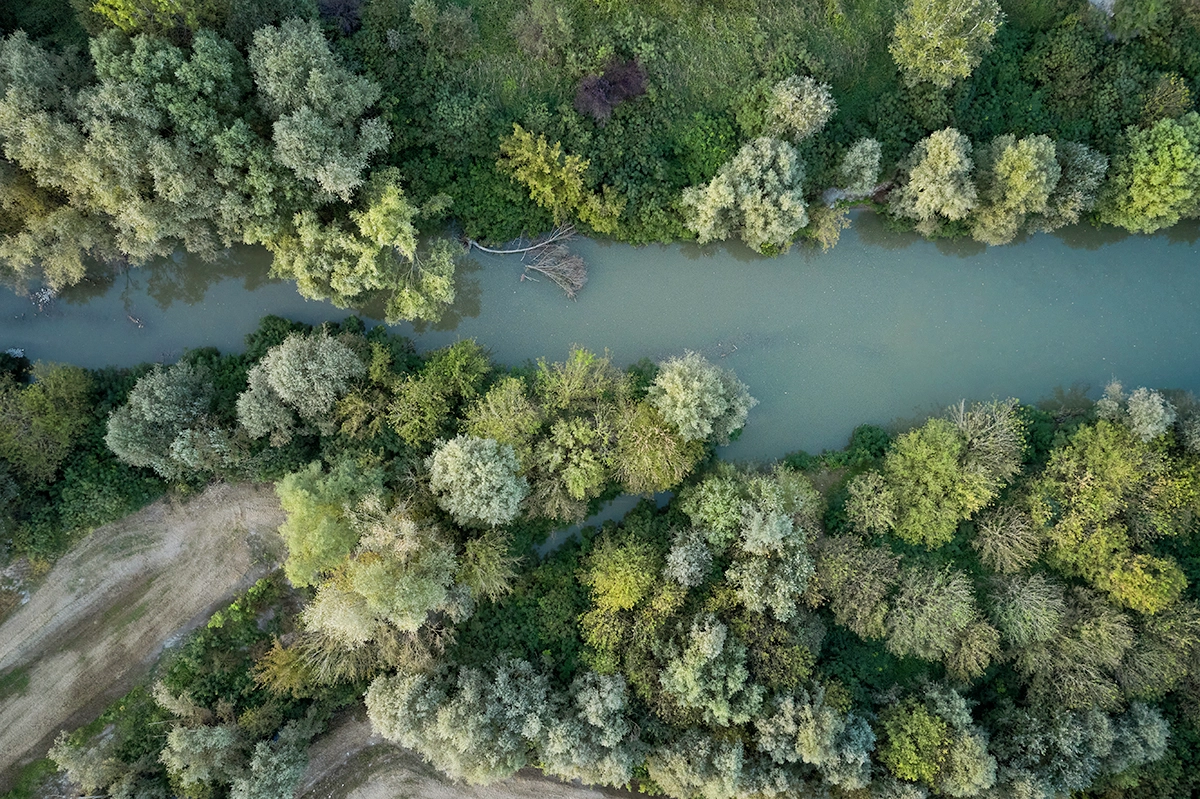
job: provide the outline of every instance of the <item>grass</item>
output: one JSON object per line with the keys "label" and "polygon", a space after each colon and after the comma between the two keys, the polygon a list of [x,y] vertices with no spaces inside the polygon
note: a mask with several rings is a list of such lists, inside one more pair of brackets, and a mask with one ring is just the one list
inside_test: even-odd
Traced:
{"label": "grass", "polygon": [[21,695],[27,690],[29,683],[28,665],[11,670],[0,677],[0,700],[11,698]]}
{"label": "grass", "polygon": [[5,794],[0,795],[0,799],[33,799],[41,795],[40,789],[46,781],[55,775],[58,771],[57,764],[48,758],[42,758],[31,763],[22,769],[17,778],[12,789]]}

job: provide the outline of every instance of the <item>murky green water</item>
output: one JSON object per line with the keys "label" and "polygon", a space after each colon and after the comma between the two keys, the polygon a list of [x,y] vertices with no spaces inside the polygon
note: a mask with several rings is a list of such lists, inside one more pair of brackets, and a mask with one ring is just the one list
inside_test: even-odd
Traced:
{"label": "murky green water", "polygon": [[[1153,237],[1127,237],[1080,228],[1062,237],[1040,235],[1018,245],[986,250],[969,245],[945,247],[883,231],[875,217],[864,214],[831,253],[796,252],[777,259],[758,259],[738,250],[604,245],[584,240],[574,245],[590,264],[589,283],[575,303],[548,282],[522,282],[518,259],[476,255],[465,276],[454,314],[434,330],[400,326],[424,351],[466,336],[479,338],[501,362],[562,358],[573,343],[610,352],[619,364],[693,349],[736,370],[760,402],[740,440],[725,451],[730,458],[774,458],[792,449],[841,446],[855,424],[923,413],[957,400],[1012,396],[1033,400],[1080,381],[1097,387],[1115,375],[1130,384],[1200,390],[1200,232],[1196,224]],[[345,311],[299,298],[291,284],[267,280],[267,254],[245,249],[234,261],[214,267],[180,260],[118,276],[111,284],[76,287],[41,313],[26,299],[0,295],[0,347],[23,347],[31,358],[96,365],[175,359],[185,347],[208,345],[235,351],[261,315],[273,313],[312,322],[345,316]]]}

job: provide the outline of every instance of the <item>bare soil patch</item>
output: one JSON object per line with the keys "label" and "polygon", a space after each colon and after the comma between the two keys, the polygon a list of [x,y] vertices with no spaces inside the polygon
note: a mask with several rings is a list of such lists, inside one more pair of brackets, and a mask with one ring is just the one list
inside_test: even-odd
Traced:
{"label": "bare soil patch", "polygon": [[213,612],[268,571],[283,550],[275,530],[285,519],[271,485],[214,485],[187,501],[161,500],[118,522],[99,528],[56,564],[27,602],[0,624],[0,792],[7,791],[21,766],[43,755],[59,731],[87,723],[142,678],[166,645],[205,620]]}
{"label": "bare soil patch", "polygon": [[454,782],[427,764],[417,753],[392,745],[373,732],[361,706],[356,712],[347,714],[335,722],[331,729],[314,741],[310,749],[310,764],[296,797],[300,799],[618,799],[634,795],[623,791],[583,787],[547,778],[535,769],[524,769],[509,780],[483,787]]}

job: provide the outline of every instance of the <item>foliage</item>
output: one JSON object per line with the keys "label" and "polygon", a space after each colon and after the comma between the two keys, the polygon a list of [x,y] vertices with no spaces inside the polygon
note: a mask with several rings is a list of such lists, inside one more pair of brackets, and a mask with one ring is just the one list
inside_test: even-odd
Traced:
{"label": "foliage", "polygon": [[24,387],[6,375],[0,382],[0,456],[24,479],[35,483],[51,481],[90,421],[88,410],[90,380],[85,371],[77,367],[37,363],[32,370],[34,382]]}
{"label": "foliage", "polygon": [[689,351],[681,357],[660,362],[657,376],[647,391],[647,398],[669,423],[676,427],[685,441],[711,439],[720,444],[727,444],[732,434],[741,429],[749,412],[757,403],[744,384],[737,380],[731,371],[714,366],[701,355]]}
{"label": "foliage", "polygon": [[797,232],[809,223],[803,197],[804,165],[795,149],[788,143],[774,138],[760,137],[744,145],[707,185],[691,187],[685,190],[681,200],[688,228],[695,232],[701,245],[713,240],[724,240],[735,233],[750,247],[761,253],[786,250]]}
{"label": "foliage", "polygon": [[431,490],[438,495],[439,504],[462,525],[474,523],[495,526],[508,523],[516,517],[521,503],[528,493],[528,481],[518,474],[520,467],[512,446],[489,439],[460,436],[439,446],[428,460]]}
{"label": "foliage", "polygon": [[951,127],[936,132],[917,143],[902,166],[907,180],[891,194],[890,207],[894,214],[916,220],[920,231],[928,234],[934,232],[944,222],[964,219],[977,204],[978,194],[971,176],[974,164],[970,156],[972,146],[966,136]]}
{"label": "foliage", "polygon": [[949,88],[956,80],[967,79],[991,46],[991,42],[1004,18],[999,4],[993,0],[907,0],[903,12],[898,16],[888,50],[909,82],[927,81],[938,87]]}
{"label": "foliage", "polygon": [[799,142],[821,131],[836,111],[837,105],[828,84],[820,84],[812,78],[793,75],[776,84],[770,91],[765,115],[767,135],[787,139],[793,142]]}
{"label": "foliage", "polygon": [[1178,120],[1168,118],[1160,120],[1148,129],[1131,128],[1127,131],[1123,148],[1114,161],[1099,208],[1100,220],[1135,232],[1150,233],[1178,222],[1181,217],[1193,213],[1197,205],[1200,182],[1200,115],[1193,112]]}

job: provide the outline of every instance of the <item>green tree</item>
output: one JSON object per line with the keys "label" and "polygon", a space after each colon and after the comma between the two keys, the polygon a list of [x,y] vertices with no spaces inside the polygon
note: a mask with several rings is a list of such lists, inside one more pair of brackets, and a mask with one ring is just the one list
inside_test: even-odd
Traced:
{"label": "green tree", "polygon": [[887,548],[866,546],[855,536],[819,539],[815,548],[815,573],[809,589],[809,600],[814,604],[828,602],[836,623],[847,627],[862,638],[884,638],[887,633],[886,620],[891,608],[888,598],[898,581],[900,558]]}
{"label": "green tree", "polygon": [[929,82],[940,88],[949,88],[955,81],[967,78],[991,48],[991,41],[1005,17],[997,0],[907,0],[904,9],[897,17],[889,49],[897,65],[910,83]]}
{"label": "green tree", "polygon": [[896,496],[898,510],[894,533],[903,540],[935,549],[952,539],[959,522],[984,506],[991,497],[985,473],[963,469],[968,446],[962,434],[951,421],[935,418],[919,428],[896,438],[885,460],[884,473],[888,486]]}
{"label": "green tree", "polygon": [[564,225],[574,214],[600,234],[616,232],[617,221],[624,209],[625,201],[611,187],[605,186],[600,193],[589,191],[583,179],[590,162],[577,155],[565,154],[557,141],[552,147],[544,135],[535,135],[514,123],[512,134],[501,139],[499,168],[528,189],[533,202],[552,213],[556,224]]}
{"label": "green tree", "polygon": [[972,233],[975,239],[993,245],[1005,244],[1013,240],[1024,226],[1028,217],[1044,212],[1061,175],[1054,142],[1044,135],[1026,137],[1018,141],[1015,136],[1007,134],[995,138],[981,153],[978,174],[979,205],[975,211]]}
{"label": "green tree", "polygon": [[[998,652],[998,636],[980,617],[971,583],[965,574],[947,569],[935,570],[919,566],[907,566],[901,572],[897,594],[886,622],[888,650],[900,657],[914,656],[929,660],[943,660],[956,672],[955,665],[973,665],[977,668],[961,669],[972,673],[963,676],[977,677]],[[961,653],[964,646],[982,651]]]}
{"label": "green tree", "polygon": [[951,741],[949,724],[915,699],[909,698],[882,711],[879,717],[881,740],[878,752],[879,761],[894,775],[902,779],[920,782],[933,787],[948,756]]}
{"label": "green tree", "polygon": [[738,738],[718,737],[693,727],[652,749],[646,760],[647,771],[651,779],[669,795],[680,799],[700,796],[706,799],[724,799],[738,794],[742,781],[745,756],[742,742]]}
{"label": "green tree", "polygon": [[319,575],[335,567],[352,552],[359,539],[359,533],[352,525],[345,512],[346,506],[373,492],[380,491],[380,474],[374,470],[363,470],[350,461],[343,461],[328,472],[323,472],[320,462],[313,462],[304,469],[286,476],[275,487],[288,518],[279,529],[289,550],[284,572],[292,584],[301,587],[315,584]]}
{"label": "green tree", "polygon": [[512,446],[488,439],[459,436],[438,447],[427,461],[430,487],[437,497],[439,505],[454,517],[459,524],[481,524],[494,526],[506,524],[515,518],[528,491],[528,481],[519,474],[520,466]]}
{"label": "green tree", "polygon": [[811,691],[800,689],[791,695],[778,696],[773,701],[770,714],[764,714],[754,722],[757,749],[768,754],[775,763],[806,763],[819,769],[826,781],[847,790],[863,789],[870,781],[871,755],[875,747],[876,735],[864,718],[845,711],[830,700],[824,687],[818,684]]}
{"label": "green tree", "polygon": [[612,452],[612,463],[614,475],[630,493],[652,494],[668,490],[679,484],[690,472],[704,454],[702,442],[685,440],[654,406],[644,402],[624,404],[619,410],[615,428],[615,445]]}
{"label": "green tree", "polygon": [[540,753],[542,769],[547,773],[568,780],[577,779],[588,785],[628,785],[636,768],[642,764],[647,748],[640,739],[638,727],[631,716],[630,699],[624,677],[620,675],[601,675],[589,670],[575,679],[570,686],[570,707],[564,715],[550,724]]}
{"label": "green tree", "polygon": [[936,132],[918,142],[901,166],[905,179],[891,195],[890,206],[893,213],[916,220],[918,230],[928,235],[933,232],[946,220],[954,221],[966,218],[977,204],[978,196],[972,177],[971,143],[967,137],[952,127]]}
{"label": "green tree", "polygon": [[1062,586],[1039,574],[1027,575],[1016,575],[995,580],[990,596],[989,615],[1007,645],[1019,648],[1050,641],[1060,635],[1066,612],[1065,596]]}
{"label": "green tree", "polygon": [[8,374],[0,378],[0,456],[23,478],[32,482],[50,482],[91,420],[89,396],[91,381],[83,368],[38,362],[32,369],[34,382],[27,386],[18,385]]}
{"label": "green tree", "polygon": [[687,227],[697,234],[700,244],[715,240],[724,240],[735,233],[750,247],[758,252],[781,251],[788,247],[798,232],[809,223],[803,193],[804,165],[795,149],[788,143],[775,138],[761,137],[745,144],[707,185],[690,187],[684,191],[681,201]]}
{"label": "green tree", "polygon": [[662,564],[662,555],[653,543],[638,535],[609,533],[601,537],[584,562],[584,569],[579,576],[580,581],[589,588],[593,604],[602,611],[627,610],[632,608],[645,597],[657,580]]}
{"label": "green tree", "polygon": [[1114,160],[1107,184],[1099,205],[1099,217],[1101,221],[1122,227],[1132,232],[1150,233],[1175,224],[1181,218],[1195,213],[1200,202],[1200,114],[1192,112],[1179,119],[1162,119],[1149,129],[1131,128],[1127,130],[1122,149]]}

